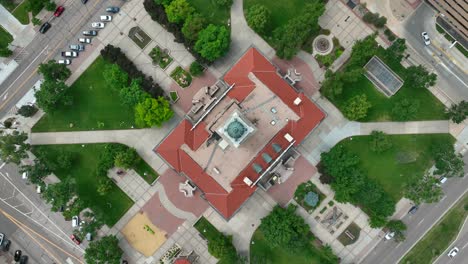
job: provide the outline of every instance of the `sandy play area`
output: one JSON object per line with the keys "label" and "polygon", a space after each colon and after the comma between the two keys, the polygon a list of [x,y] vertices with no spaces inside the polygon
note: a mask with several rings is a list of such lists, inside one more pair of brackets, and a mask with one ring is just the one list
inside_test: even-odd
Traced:
{"label": "sandy play area", "polygon": [[153,255],[156,250],[166,241],[166,232],[162,231],[152,224],[145,212],[140,212],[135,215],[121,231],[124,236],[130,244],[135,249],[147,257]]}

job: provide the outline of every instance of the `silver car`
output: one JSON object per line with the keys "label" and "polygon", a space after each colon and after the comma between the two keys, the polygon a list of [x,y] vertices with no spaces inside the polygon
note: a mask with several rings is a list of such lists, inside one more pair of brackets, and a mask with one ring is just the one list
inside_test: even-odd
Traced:
{"label": "silver car", "polygon": [[91,43],[91,39],[89,38],[80,38],[77,40],[81,43],[91,44],[89,43]]}
{"label": "silver car", "polygon": [[95,22],[91,23],[91,26],[92,28],[101,29],[105,27],[105,24],[101,22]]}
{"label": "silver car", "polygon": [[422,32],[421,34],[425,45],[427,46],[431,44],[431,42],[427,32]]}

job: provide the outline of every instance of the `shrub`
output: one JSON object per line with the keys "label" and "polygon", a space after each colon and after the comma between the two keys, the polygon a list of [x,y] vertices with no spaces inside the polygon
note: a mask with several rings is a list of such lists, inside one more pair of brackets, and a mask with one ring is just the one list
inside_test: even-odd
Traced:
{"label": "shrub", "polygon": [[393,33],[392,31],[387,28],[388,29],[385,29],[384,33],[387,37],[389,41],[393,41],[397,38],[396,37]]}
{"label": "shrub", "polygon": [[201,64],[196,61],[195,61],[191,63],[189,71],[190,73],[191,74],[196,77],[202,75],[204,70],[204,68]]}
{"label": "shrub", "polygon": [[38,110],[39,109],[32,105],[24,105],[22,106],[21,106],[17,113],[25,117],[30,117],[34,115]]}
{"label": "shrub", "polygon": [[373,24],[375,27],[379,28],[383,28],[385,25],[387,21],[387,19],[383,16],[381,16],[377,13],[368,12],[362,17],[363,21],[369,24]]}
{"label": "shrub", "polygon": [[48,11],[54,11],[57,7],[56,3],[52,1],[48,1],[50,2],[46,2],[45,5],[45,9]]}

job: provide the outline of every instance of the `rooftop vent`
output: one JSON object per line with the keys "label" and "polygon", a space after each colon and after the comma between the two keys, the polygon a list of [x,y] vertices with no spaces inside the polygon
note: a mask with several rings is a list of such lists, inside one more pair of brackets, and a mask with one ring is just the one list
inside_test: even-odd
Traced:
{"label": "rooftop vent", "polygon": [[297,106],[301,104],[302,101],[301,98],[297,97],[294,101],[293,104]]}

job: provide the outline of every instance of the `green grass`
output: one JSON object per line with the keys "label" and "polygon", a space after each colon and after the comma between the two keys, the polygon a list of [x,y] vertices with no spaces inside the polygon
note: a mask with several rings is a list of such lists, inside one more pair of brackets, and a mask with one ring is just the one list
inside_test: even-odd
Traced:
{"label": "green grass", "polygon": [[468,58],[468,50],[464,48],[461,44],[457,43],[455,46],[464,56]]}
{"label": "green grass", "polygon": [[0,0],[0,5],[1,5],[11,12],[12,11],[16,8],[17,4],[12,1],[8,0]]}
{"label": "green grass", "polygon": [[30,21],[29,18],[27,7],[27,1],[25,1],[18,6],[16,8],[12,14],[19,20],[19,22],[25,25],[29,24]]}
{"label": "green grass", "polygon": [[[62,106],[52,113],[44,115],[32,129],[33,132],[64,131],[128,129],[134,126],[134,110],[130,107],[121,104],[118,93],[108,86],[104,80],[102,74],[102,70],[107,63],[102,57],[98,57],[94,62],[77,80],[70,88],[74,103],[70,106]],[[73,127],[69,127],[72,122]]]}
{"label": "green grass", "polygon": [[456,237],[463,223],[468,216],[468,212],[466,209],[468,206],[468,195],[465,195],[457,204],[452,207],[442,219],[418,242],[404,258],[401,262],[403,264],[419,264],[432,263],[439,255],[444,254],[443,258],[449,258],[445,256],[447,248]]}
{"label": "green grass", "polygon": [[[360,234],[361,229],[353,222],[336,238],[340,241],[341,244],[345,246],[350,245],[358,241]],[[353,240],[344,232],[348,231],[355,237],[354,240]]]}
{"label": "green grass", "polygon": [[220,7],[215,4],[213,0],[187,0],[196,10],[198,12],[210,23],[215,24],[221,24],[226,25],[228,20],[230,19],[230,7]]}
{"label": "green grass", "polygon": [[210,241],[214,239],[220,235],[225,235],[223,234],[217,230],[217,228],[212,225],[206,218],[202,217],[194,224],[194,227],[198,230],[201,235],[205,237],[208,241]]}
{"label": "green grass", "polygon": [[[448,41],[453,42],[454,40],[442,27],[437,24],[436,25],[436,30],[444,36]],[[454,46],[466,57],[468,57],[468,50],[463,47],[462,45],[457,42],[458,43]]]}
{"label": "green grass", "polygon": [[152,184],[159,176],[152,168],[147,162],[142,159],[140,159],[138,163],[135,165],[134,169],[148,184]]}
{"label": "green grass", "polygon": [[[349,99],[357,95],[364,94],[366,95],[368,100],[372,105],[368,112],[366,117],[360,121],[366,122],[377,121],[392,121],[391,112],[393,107],[396,102],[404,98],[416,99],[419,100],[420,105],[417,114],[409,121],[426,120],[443,120],[447,119],[445,112],[445,106],[427,89],[414,89],[406,82],[397,93],[389,98],[382,94],[363,74],[356,83],[346,84],[342,94],[334,98],[329,98],[335,106],[342,110]],[[387,62],[389,67],[404,80],[405,73],[406,69],[400,64],[391,64]],[[382,55],[385,51],[382,47],[376,52],[380,59],[385,59]]]}
{"label": "green grass", "polygon": [[73,163],[71,169],[66,170],[58,169],[53,172],[62,180],[69,176],[76,180],[77,192],[78,196],[84,201],[85,205],[93,210],[97,214],[102,216],[104,223],[111,227],[118,221],[133,204],[133,201],[117,186],[112,182],[113,187],[108,194],[102,196],[97,193],[98,180],[95,175],[95,171],[98,163],[100,154],[104,149],[105,144],[88,144],[84,146],[76,145],[49,145],[35,146],[32,152],[41,151],[45,151],[47,159],[56,160],[57,156],[63,151],[69,152],[73,154]]}
{"label": "green grass", "polygon": [[[377,154],[369,149],[371,138],[370,136],[357,136],[343,140],[339,143],[351,152],[357,155],[360,159],[359,167],[372,179],[378,182],[383,188],[387,192],[397,201],[402,197],[403,186],[414,179],[422,176],[425,171],[429,169],[433,162],[430,152],[431,144],[443,142],[446,144],[452,144],[456,141],[450,134],[420,134],[418,135],[389,135],[390,139],[393,145],[392,148],[382,153]],[[397,161],[396,156],[400,153],[411,153],[417,158],[414,162],[402,164],[401,162]]]}
{"label": "green grass", "polygon": [[299,251],[294,253],[287,249],[279,247],[272,249],[268,244],[263,234],[260,229],[257,229],[253,235],[252,240],[250,247],[250,259],[252,263],[286,264],[288,263],[295,264],[324,264],[329,262],[327,260],[323,259],[321,250],[312,242],[310,243],[310,247],[307,247]]}
{"label": "green grass", "polygon": [[8,47],[8,46],[13,40],[13,39],[12,35],[1,26],[0,27],[0,48],[4,48]]}

